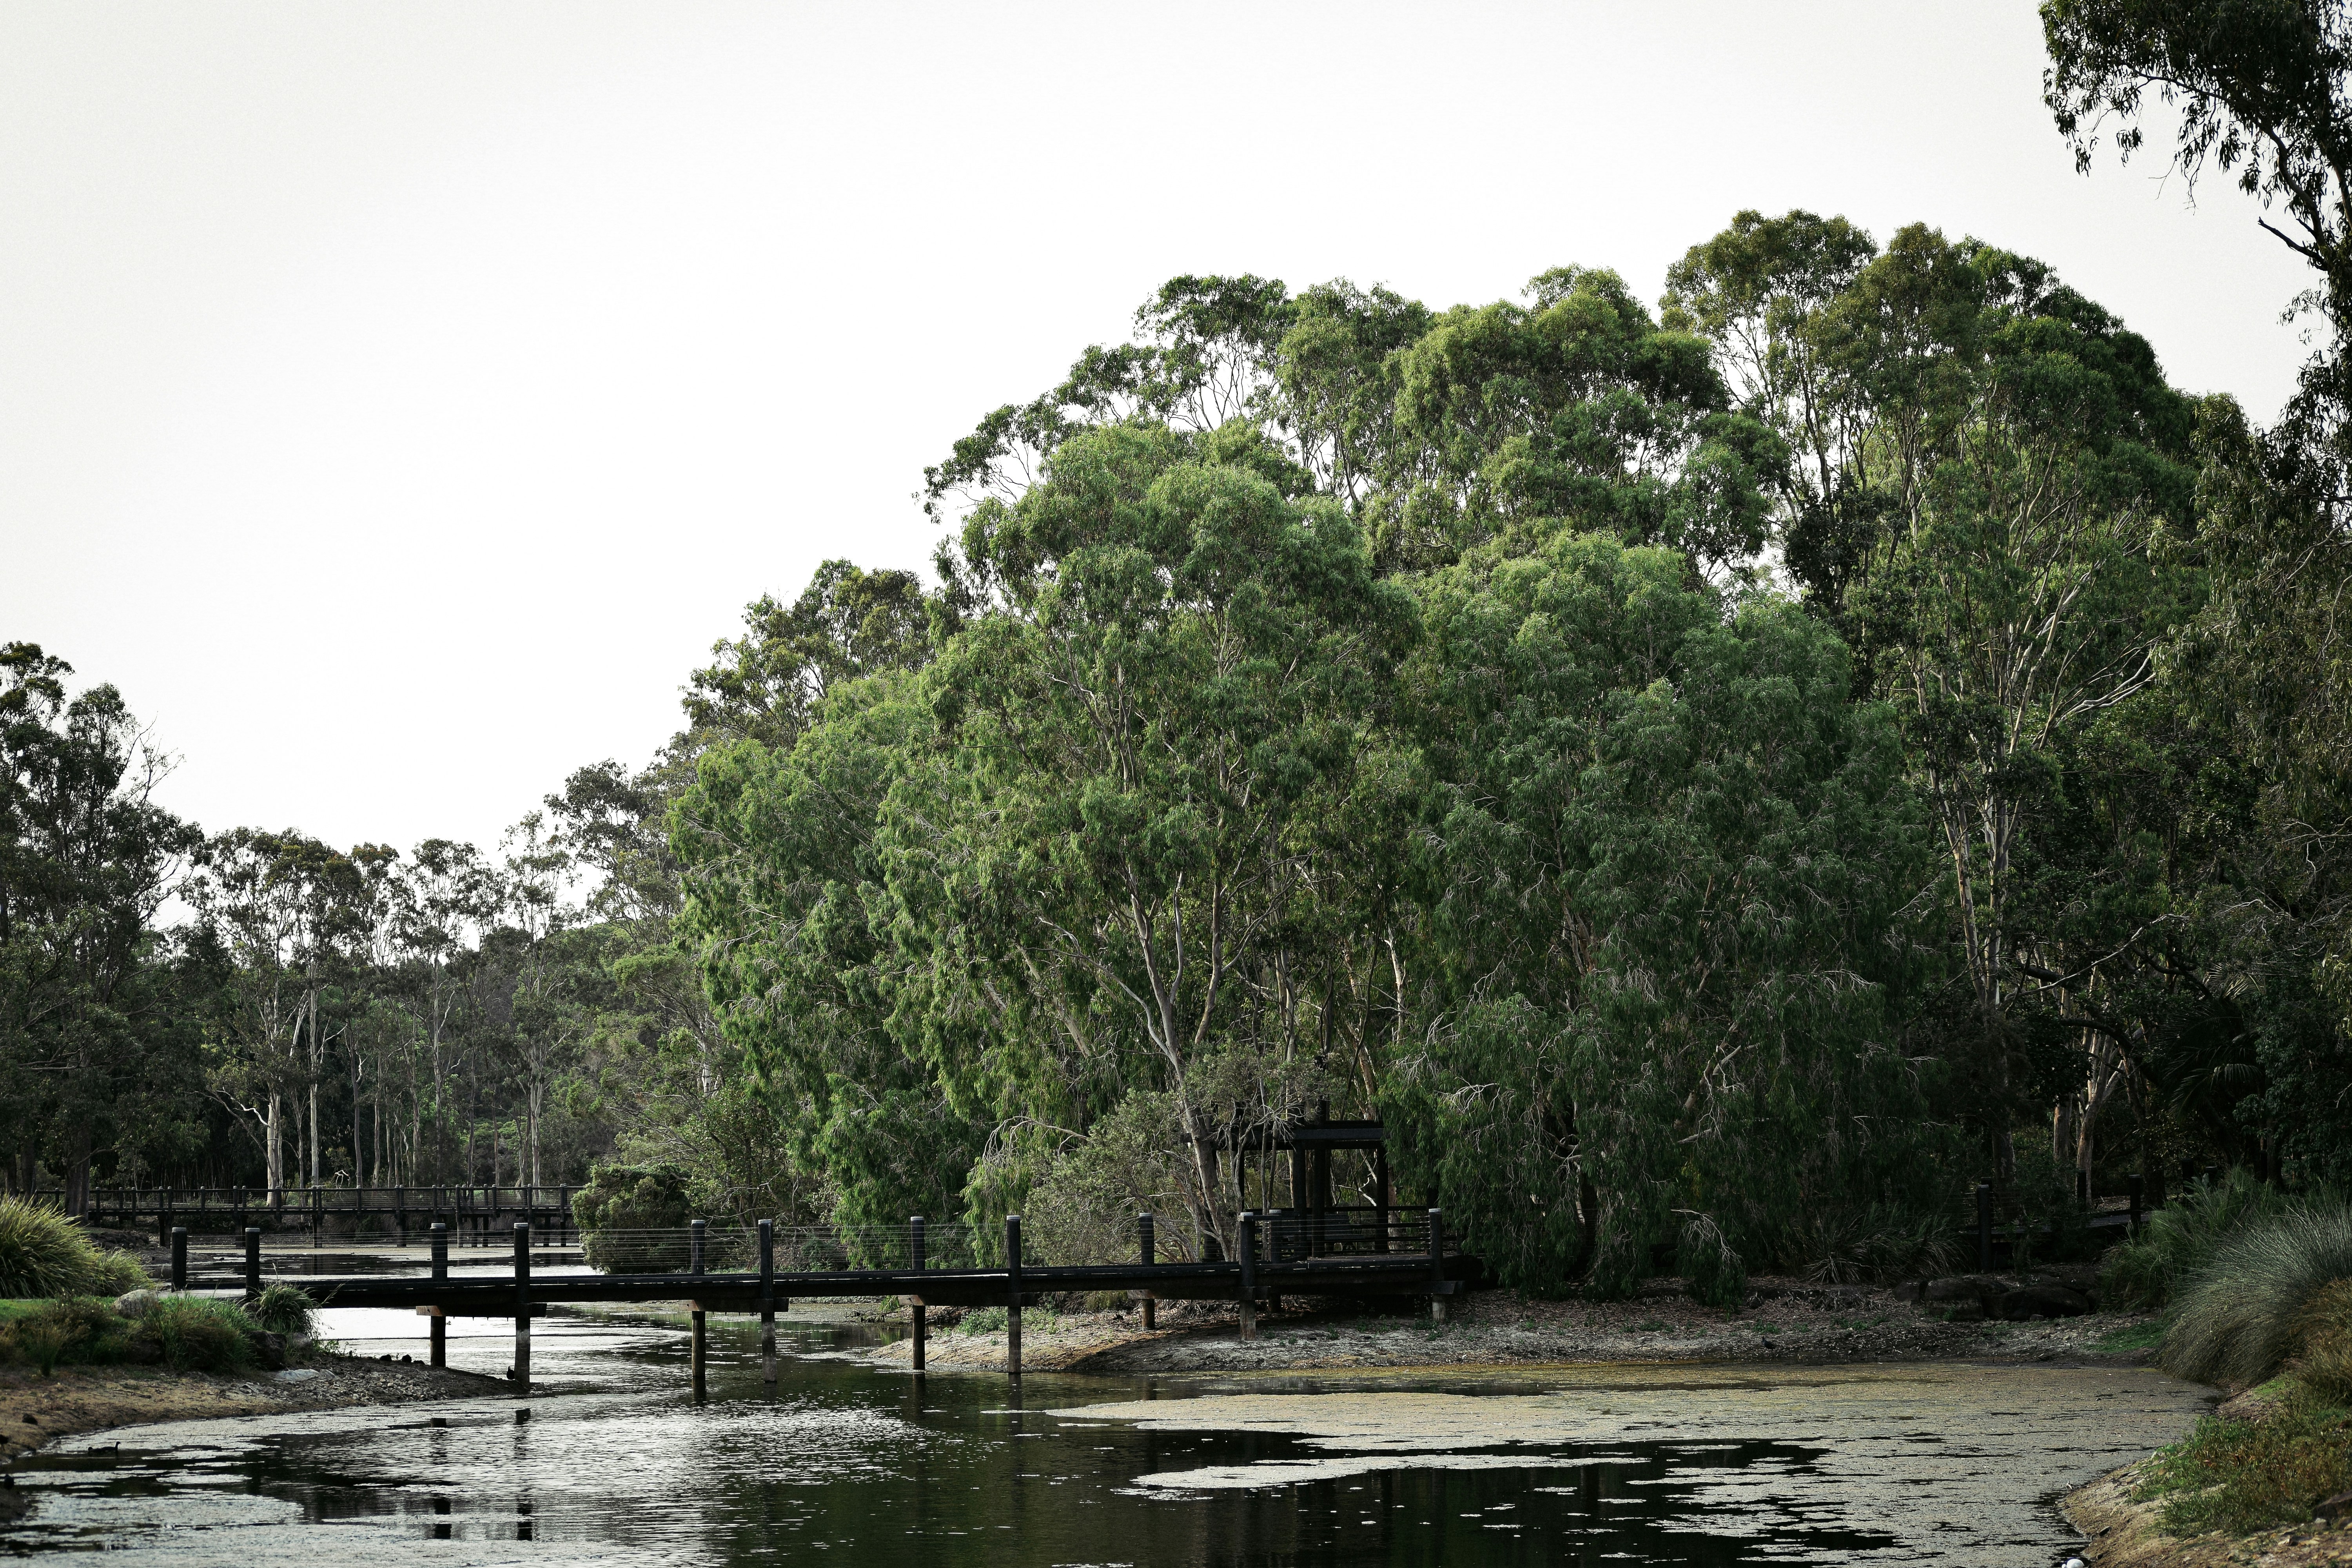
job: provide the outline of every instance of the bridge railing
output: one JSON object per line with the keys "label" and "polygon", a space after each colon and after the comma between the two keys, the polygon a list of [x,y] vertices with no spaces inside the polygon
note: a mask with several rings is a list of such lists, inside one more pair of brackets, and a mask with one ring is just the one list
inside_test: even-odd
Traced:
{"label": "bridge railing", "polygon": [[[1316,1259],[1429,1255],[1431,1229],[1426,1211],[1369,1208],[1306,1214],[1275,1211],[1253,1215],[1256,1262],[1283,1263]],[[916,1226],[902,1225],[776,1226],[772,1244],[776,1271],[829,1273],[918,1268]],[[650,1227],[599,1227],[583,1232],[583,1255],[592,1266],[609,1273],[686,1273],[695,1268],[697,1234],[692,1226]],[[936,1268],[998,1268],[1004,1266],[1003,1231],[959,1222],[924,1223],[919,1266]],[[700,1230],[701,1267],[708,1272],[730,1272],[757,1267],[757,1228],[735,1222],[709,1221]],[[1117,1229],[1134,1240],[1112,1252],[1096,1257],[1055,1256],[1050,1229],[1024,1229],[1021,1247],[1024,1267],[1134,1261],[1143,1247],[1137,1215],[1120,1215]],[[1191,1238],[1154,1229],[1153,1256],[1157,1261],[1215,1260],[1229,1252],[1223,1246],[1194,1247]],[[1442,1253],[1459,1253],[1459,1237],[1442,1231],[1437,1241]],[[1108,1224],[1087,1227],[1097,1236],[1110,1233]],[[1241,1235],[1239,1223],[1228,1221],[1227,1236]]]}

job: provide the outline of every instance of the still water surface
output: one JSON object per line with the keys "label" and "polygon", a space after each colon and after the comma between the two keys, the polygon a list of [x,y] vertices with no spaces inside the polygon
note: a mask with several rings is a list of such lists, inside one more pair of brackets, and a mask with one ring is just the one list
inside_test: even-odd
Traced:
{"label": "still water surface", "polygon": [[[853,1360],[855,1329],[779,1321],[789,1360],[772,1396],[760,1383],[752,1326],[715,1318],[709,1403],[688,1397],[683,1334],[659,1321],[551,1316],[534,1336],[534,1370],[558,1389],[530,1397],[152,1426],[75,1440],[28,1462],[16,1479],[32,1509],[0,1530],[0,1549],[16,1554],[108,1548],[137,1561],[249,1568],[349,1563],[705,1564],[1174,1565],[1939,1563],[1981,1568],[2057,1563],[2075,1539],[2041,1500],[2170,1436],[2196,1408],[2195,1394],[2141,1372],[2046,1373],[1940,1368],[1872,1374],[1822,1371],[1762,1384],[1752,1369],[1563,1369],[1514,1375],[1161,1381],[1030,1375],[1014,1396],[1001,1376],[907,1376]],[[325,1331],[357,1352],[420,1351],[414,1317],[332,1313]],[[506,1323],[457,1320],[452,1364],[499,1373],[510,1359]]]}

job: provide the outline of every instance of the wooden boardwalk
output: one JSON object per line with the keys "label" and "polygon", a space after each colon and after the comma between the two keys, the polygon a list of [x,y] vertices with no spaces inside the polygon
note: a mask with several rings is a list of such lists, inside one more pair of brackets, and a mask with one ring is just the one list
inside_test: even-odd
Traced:
{"label": "wooden boardwalk", "polygon": [[[1441,1212],[1432,1209],[1419,1237],[1422,1251],[1389,1250],[1278,1259],[1283,1249],[1251,1214],[1240,1215],[1238,1257],[1216,1261],[1156,1261],[1150,1215],[1139,1216],[1137,1260],[1117,1264],[1051,1265],[1023,1261],[1020,1216],[1007,1218],[1002,1256],[1014,1261],[1000,1267],[928,1267],[923,1221],[912,1222],[910,1267],[787,1271],[774,1268],[772,1223],[759,1221],[757,1268],[704,1269],[705,1232],[698,1221],[683,1238],[690,1265],[679,1272],[581,1274],[533,1273],[531,1226],[520,1222],[512,1226],[513,1265],[506,1277],[449,1277],[448,1231],[433,1226],[431,1272],[426,1277],[379,1275],[279,1277],[299,1286],[322,1307],[410,1310],[431,1318],[431,1363],[446,1364],[445,1319],[454,1316],[511,1318],[516,1325],[515,1381],[529,1391],[530,1321],[553,1304],[687,1302],[692,1319],[691,1373],[697,1395],[705,1390],[706,1315],[730,1312],[761,1317],[765,1380],[776,1381],[773,1319],[793,1299],[896,1297],[914,1307],[914,1369],[922,1371],[929,1306],[1003,1307],[1007,1312],[1009,1376],[1021,1375],[1021,1312],[1050,1292],[1124,1293],[1141,1302],[1148,1328],[1157,1300],[1229,1300],[1237,1303],[1243,1337],[1254,1337],[1258,1308],[1284,1296],[1426,1298],[1433,1315],[1483,1273],[1479,1260],[1447,1247]],[[243,1290],[249,1300],[264,1289],[258,1227],[245,1232]],[[172,1286],[189,1289],[184,1227],[173,1233]]]}

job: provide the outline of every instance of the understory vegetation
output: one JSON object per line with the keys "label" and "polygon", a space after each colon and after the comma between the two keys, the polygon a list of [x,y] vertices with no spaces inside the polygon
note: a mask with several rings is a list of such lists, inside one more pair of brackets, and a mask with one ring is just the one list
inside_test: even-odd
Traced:
{"label": "understory vegetation", "polygon": [[245,1369],[264,1359],[257,1336],[308,1333],[314,1321],[316,1304],[300,1289],[281,1283],[272,1285],[252,1307],[209,1297],[145,1294],[121,1305],[106,1299],[75,1296],[40,1300],[0,1300],[0,1363],[26,1363],[46,1377],[59,1365],[160,1364],[177,1372],[228,1373]]}
{"label": "understory vegetation", "polygon": [[2089,1247],[2084,1211],[2140,1175],[2157,1218],[2113,1276],[2125,1296],[2175,1307],[2172,1352],[2219,1371],[2220,1268],[2302,1289],[2339,1263],[2315,1194],[2352,1170],[2352,689],[2336,625],[2350,574],[2352,225],[2310,126],[2342,124],[2336,70],[2243,8],[2154,21],[2101,0],[2051,0],[2049,104],[2084,166],[2151,84],[2185,96],[2179,169],[2222,168],[2276,199],[2315,269],[2315,357],[2276,422],[2172,384],[2153,344],[2034,257],[1920,221],[1882,235],[1812,212],[1743,212],[1684,252],[1653,300],[1605,266],[1554,266],[1504,299],[1448,306],[1350,281],[1181,275],[1150,293],[1125,341],[1080,347],[1063,379],[988,412],[922,478],[940,540],[928,574],[827,561],[798,598],[761,597],[687,685],[681,730],[654,758],[578,768],[499,845],[331,846],[294,830],[198,831],[153,802],[161,765],[121,696],[27,642],[0,649],[0,1143],[11,1188],[56,1187],[69,1211],[100,1181],[301,1184],[593,1181],[578,1211],[603,1267],[656,1267],[641,1237],[694,1216],[851,1227],[962,1221],[982,1259],[1013,1211],[1059,1261],[1124,1256],[1146,1209],[1171,1259],[1232,1250],[1241,1211],[1304,1202],[1287,1161],[1234,1157],[1324,1115],[1385,1121],[1389,1183],[1352,1151],[1330,1170],[1342,1205],[1437,1206],[1507,1285],[1621,1298],[1662,1270],[1728,1304],[1765,1268],[1852,1281],[1948,1268],[1987,1181],[2019,1265]]}
{"label": "understory vegetation", "polygon": [[102,1250],[90,1240],[81,1226],[48,1206],[9,1194],[0,1194],[0,1299],[121,1294],[150,1283],[138,1261],[125,1254]]}

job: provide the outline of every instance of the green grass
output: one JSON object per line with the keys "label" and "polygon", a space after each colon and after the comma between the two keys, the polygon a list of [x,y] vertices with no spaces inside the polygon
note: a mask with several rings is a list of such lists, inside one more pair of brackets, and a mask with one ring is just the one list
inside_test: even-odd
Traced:
{"label": "green grass", "polygon": [[138,1322],[135,1333],[159,1348],[166,1363],[177,1371],[232,1372],[250,1364],[254,1354],[248,1334],[257,1325],[236,1302],[203,1297],[168,1296],[160,1299]]}
{"label": "green grass", "polygon": [[2325,1288],[2352,1276],[2352,1207],[2295,1204],[2242,1228],[2215,1250],[2210,1261],[2179,1289],[2160,1361],[2166,1371],[2194,1381],[2250,1385],[2273,1378],[2300,1346],[2305,1310]]}
{"label": "green grass", "polygon": [[2154,1320],[2113,1331],[2095,1342],[2093,1348],[2101,1353],[2116,1353],[2160,1347],[2164,1341],[2167,1330],[2164,1322]]}
{"label": "green grass", "polygon": [[280,1333],[310,1332],[314,1327],[317,1303],[299,1287],[280,1281],[269,1284],[246,1311],[265,1331]]}
{"label": "green grass", "polygon": [[2292,1206],[2292,1201],[2277,1187],[2259,1181],[2242,1170],[2232,1170],[2217,1183],[2200,1179],[2169,1205],[2147,1215],[2136,1235],[2110,1249],[2101,1271],[2102,1300],[2110,1305],[2152,1311],[2168,1305],[2177,1292],[2209,1267],[2217,1252],[2246,1227],[2274,1219]]}
{"label": "green grass", "polygon": [[0,1298],[57,1298],[120,1294],[151,1283],[137,1261],[122,1252],[103,1252],[91,1242],[79,1223],[53,1209],[14,1195],[0,1196]]}
{"label": "green grass", "polygon": [[2240,1534],[2276,1525],[2308,1521],[2317,1501],[2352,1487],[2352,1411],[2322,1399],[2298,1384],[2292,1384],[2276,1409],[2258,1424],[2205,1416],[2184,1441],[2161,1451],[2149,1462],[2135,1498],[2160,1501],[2159,1526],[2168,1534],[2183,1537],[2215,1529]]}
{"label": "green grass", "polygon": [[110,1300],[94,1298],[69,1298],[34,1301],[10,1301],[11,1311],[0,1323],[0,1360],[27,1363],[44,1376],[51,1375],[58,1364],[110,1363],[125,1359],[132,1329],[116,1311]]}

